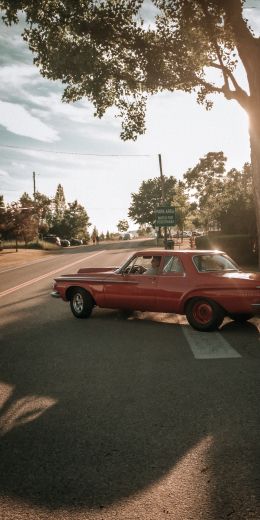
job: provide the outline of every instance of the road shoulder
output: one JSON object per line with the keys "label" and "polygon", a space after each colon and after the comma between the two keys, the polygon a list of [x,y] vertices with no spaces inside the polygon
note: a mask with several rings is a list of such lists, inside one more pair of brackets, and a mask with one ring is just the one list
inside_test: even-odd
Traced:
{"label": "road shoulder", "polygon": [[35,250],[24,249],[20,249],[17,251],[14,249],[5,249],[0,252],[0,272],[6,270],[11,269],[32,263],[42,260],[50,258],[54,254],[53,251]]}

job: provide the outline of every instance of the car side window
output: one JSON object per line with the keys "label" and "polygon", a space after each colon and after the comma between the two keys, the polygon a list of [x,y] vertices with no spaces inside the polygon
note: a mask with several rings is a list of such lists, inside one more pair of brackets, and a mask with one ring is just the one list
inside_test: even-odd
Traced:
{"label": "car side window", "polygon": [[196,267],[199,272],[206,272],[237,271],[237,266],[228,258],[222,255],[218,254],[213,254],[209,255],[199,255],[194,257],[193,260]]}
{"label": "car side window", "polygon": [[133,258],[128,264],[125,268],[124,273],[127,274],[143,274],[148,270],[151,265],[152,256],[151,255],[149,256],[138,256]]}
{"label": "car side window", "polygon": [[164,262],[163,273],[183,273],[183,268],[182,264],[180,260],[177,256],[174,255],[170,256],[170,255],[165,257]]}

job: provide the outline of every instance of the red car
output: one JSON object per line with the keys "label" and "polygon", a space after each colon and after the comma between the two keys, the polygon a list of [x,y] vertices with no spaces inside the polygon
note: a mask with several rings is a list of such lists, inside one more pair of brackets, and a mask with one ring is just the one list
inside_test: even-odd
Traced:
{"label": "red car", "polygon": [[52,295],[69,302],[73,315],[78,318],[85,318],[89,317],[94,306],[132,310],[149,311],[182,314],[186,316],[188,321],[193,328],[202,331],[212,331],[217,329],[221,324],[225,316],[241,322],[245,321],[257,314],[260,309],[260,273],[250,273],[241,271],[234,261],[229,258],[224,252],[203,250],[183,250],[175,251],[158,249],[135,252],[120,268],[82,268],[75,274],[64,275],[55,279]]}

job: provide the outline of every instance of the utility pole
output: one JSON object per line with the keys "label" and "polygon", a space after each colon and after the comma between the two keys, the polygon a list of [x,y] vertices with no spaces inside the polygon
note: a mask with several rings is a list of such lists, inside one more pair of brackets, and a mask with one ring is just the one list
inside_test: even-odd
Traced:
{"label": "utility pole", "polygon": [[34,199],[35,201],[36,188],[35,173],[34,171],[33,174],[33,193]]}
{"label": "utility pole", "polygon": [[[34,171],[33,173],[33,189],[34,205],[34,211],[36,211],[36,199],[35,201],[36,195],[36,178],[35,180],[36,175]],[[37,244],[39,240],[39,216],[37,216],[38,225],[37,234]]]}
{"label": "utility pole", "polygon": [[[163,172],[162,167],[162,161],[161,154],[158,154],[160,171],[161,186],[162,192],[162,204],[165,205],[165,189]],[[167,227],[164,227],[164,248],[167,249]]]}

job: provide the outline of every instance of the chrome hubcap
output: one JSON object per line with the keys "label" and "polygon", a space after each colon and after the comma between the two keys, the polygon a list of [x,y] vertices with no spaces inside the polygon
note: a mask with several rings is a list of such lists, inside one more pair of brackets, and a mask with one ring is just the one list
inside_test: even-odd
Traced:
{"label": "chrome hubcap", "polygon": [[78,313],[82,312],[84,303],[83,300],[82,295],[80,293],[76,293],[73,297],[73,306],[74,310]]}
{"label": "chrome hubcap", "polygon": [[196,304],[193,310],[193,315],[197,322],[201,324],[206,324],[211,320],[213,315],[212,308],[207,302],[202,302],[204,303],[200,303]]}

